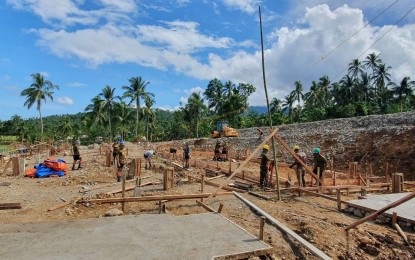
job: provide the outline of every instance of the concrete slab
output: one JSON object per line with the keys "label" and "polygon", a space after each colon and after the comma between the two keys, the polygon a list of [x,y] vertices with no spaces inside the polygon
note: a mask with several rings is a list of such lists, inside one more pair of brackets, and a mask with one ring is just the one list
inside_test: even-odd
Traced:
{"label": "concrete slab", "polygon": [[[369,211],[376,211],[410,194],[409,192],[407,193],[398,193],[378,195],[368,195],[366,199],[363,199],[347,201],[347,204],[352,207],[358,208]],[[385,212],[385,215],[392,216],[393,212],[397,212],[399,219],[406,221],[410,223],[415,223],[415,198]]]}
{"label": "concrete slab", "polygon": [[216,256],[233,255],[235,259],[252,255],[260,255],[270,253],[272,248],[226,218],[216,213],[181,216],[173,216],[165,214],[155,215],[137,215],[105,218],[87,219],[70,222],[33,223],[21,224],[8,224],[0,226],[0,258],[5,259],[211,259]]}

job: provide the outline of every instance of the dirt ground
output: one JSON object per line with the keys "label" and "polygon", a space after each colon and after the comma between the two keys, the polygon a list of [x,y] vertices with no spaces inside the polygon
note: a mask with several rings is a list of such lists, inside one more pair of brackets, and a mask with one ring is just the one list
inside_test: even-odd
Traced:
{"label": "dirt ground", "polygon": [[[404,230],[410,242],[408,247],[394,229],[369,222],[361,225],[356,229],[352,229],[347,236],[344,228],[357,220],[357,218],[337,210],[336,202],[304,194],[300,197],[296,194],[285,190],[281,192],[281,200],[277,200],[277,193],[272,191],[264,192],[254,185],[254,190],[272,199],[264,200],[246,193],[242,195],[334,259],[415,259],[415,232]],[[114,166],[105,167],[105,156],[99,153],[98,145],[94,148],[81,147],[81,154],[84,161],[84,169],[71,171],[66,177],[35,179],[18,176],[11,176],[11,169],[6,170],[0,177],[0,203],[11,202],[20,202],[23,209],[0,210],[0,223],[18,223],[60,221],[72,221],[78,219],[103,217],[105,213],[114,208],[121,209],[121,204],[105,204],[75,203],[81,199],[112,197],[120,197],[120,193],[113,195],[104,194],[121,188],[121,184],[116,182]],[[172,165],[169,158],[162,158],[160,151],[155,157],[155,169],[150,170],[142,168],[143,183],[157,183],[142,188],[142,196],[156,195],[200,193],[201,184],[187,181],[186,175],[198,176],[205,173],[204,167],[208,164],[225,169],[230,166],[228,162],[212,162],[212,151],[198,151],[193,149],[191,163],[195,160],[204,161],[201,165],[193,166],[187,171],[176,169],[175,188],[165,192],[161,183],[164,169]],[[205,200],[206,204],[214,209],[218,209],[220,203],[224,204],[222,214],[254,235],[259,234],[260,217],[233,195],[224,195]],[[268,223],[265,226],[265,242],[273,246],[275,252],[265,258],[271,259],[312,259],[316,258],[303,246]],[[193,200],[166,201],[167,214],[182,215],[202,213],[207,211]],[[156,202],[126,203],[126,214],[158,214],[158,206]],[[141,158],[148,145],[127,143],[130,158]],[[244,168],[245,175],[259,180],[258,164],[250,161]],[[279,177],[296,179],[294,171],[289,169],[287,163],[279,163]],[[72,167],[72,158],[66,150],[54,157],[65,159]],[[32,167],[37,162],[35,157],[27,157],[27,167]],[[214,192],[218,188],[206,185],[203,192]],[[342,197],[343,200],[357,199],[358,193]],[[167,151],[168,144],[157,144],[160,150]],[[226,178],[213,178],[211,182],[222,183]],[[66,202],[65,206],[51,211],[47,211]],[[339,175],[338,184],[344,184],[345,180]],[[133,180],[127,182],[127,187],[135,184]],[[133,196],[133,191],[128,191],[125,196]],[[328,177],[325,184],[330,184],[332,179]],[[242,160],[235,160],[236,167]],[[151,148],[157,148],[155,143]],[[42,155],[41,160],[47,159]],[[181,165],[182,161],[175,161]]]}

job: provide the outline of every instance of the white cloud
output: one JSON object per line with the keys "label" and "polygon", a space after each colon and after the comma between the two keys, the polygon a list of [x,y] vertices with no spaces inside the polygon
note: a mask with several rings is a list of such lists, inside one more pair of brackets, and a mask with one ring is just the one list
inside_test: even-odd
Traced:
{"label": "white cloud", "polygon": [[105,6],[109,9],[114,10],[114,8],[122,12],[127,12],[125,13],[132,12],[136,12],[137,10],[137,5],[134,0],[98,0],[102,3],[101,4]]}
{"label": "white cloud", "polygon": [[57,103],[58,103],[66,105],[73,105],[74,103],[74,101],[69,97],[59,97],[56,99]]}
{"label": "white cloud", "polygon": [[222,0],[225,5],[231,8],[238,9],[247,13],[251,14],[256,12],[258,8],[258,3],[261,1],[255,0]]}
{"label": "white cloud", "polygon": [[71,82],[66,84],[68,87],[81,88],[88,86],[86,85],[88,84],[77,82]]}
{"label": "white cloud", "polygon": [[[47,48],[54,54],[60,57],[74,57],[85,61],[92,66],[108,63],[133,63],[162,70],[171,70],[183,75],[199,79],[208,80],[215,78],[237,82],[253,83],[257,90],[249,101],[254,105],[265,103],[263,88],[261,64],[261,55],[259,47],[249,40],[238,42],[226,37],[217,37],[200,33],[197,22],[174,21],[165,23],[167,27],[142,25],[121,27],[111,23],[98,28],[81,29],[72,31],[44,29],[37,30],[40,45]],[[293,84],[297,79],[303,83],[304,91],[308,91],[312,80],[317,80],[324,75],[328,75],[332,81],[339,81],[335,77],[345,69],[351,60],[358,57],[378,38],[387,30],[388,26],[380,27],[368,26],[339,48],[323,61],[320,59],[366,23],[366,18],[361,10],[343,5],[333,10],[327,5],[319,5],[311,8],[307,8],[294,26],[286,27],[276,27],[266,39],[265,59],[267,82],[270,98],[277,97],[281,99],[293,89]],[[391,73],[397,82],[415,70],[415,25],[406,25],[395,28],[377,44],[361,57],[362,60],[367,54],[375,51],[380,53],[384,62],[393,67]],[[237,46],[257,47],[255,52],[249,52],[231,48]],[[220,56],[216,50],[227,49],[226,56]],[[226,3],[254,3],[251,1],[230,1]],[[187,101],[186,97],[182,97],[182,101]]]}
{"label": "white cloud", "polygon": [[11,80],[11,76],[9,75],[3,75],[2,79],[3,77],[3,80],[7,81]]}

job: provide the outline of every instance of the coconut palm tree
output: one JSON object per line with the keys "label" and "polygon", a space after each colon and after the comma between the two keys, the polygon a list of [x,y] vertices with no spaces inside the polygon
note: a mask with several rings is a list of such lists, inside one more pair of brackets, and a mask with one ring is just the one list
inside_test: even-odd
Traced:
{"label": "coconut palm tree", "polygon": [[41,109],[42,101],[46,102],[48,97],[53,102],[53,96],[54,92],[51,90],[55,89],[59,90],[59,86],[54,84],[50,81],[45,79],[44,76],[39,73],[36,73],[31,75],[33,82],[29,87],[25,89],[21,92],[20,96],[25,96],[26,100],[24,104],[29,110],[36,102],[36,108],[39,112],[40,117],[41,133],[41,138],[43,138],[43,121]]}
{"label": "coconut palm tree", "polygon": [[146,106],[141,109],[141,113],[146,122],[146,136],[147,142],[149,139],[149,125],[155,115],[155,113],[152,107],[155,103],[155,100],[150,97],[151,96],[146,96],[144,99],[145,105]]}
{"label": "coconut palm tree", "polygon": [[287,95],[283,101],[282,106],[284,111],[287,111],[288,109],[288,115],[290,123],[292,123],[292,115],[293,109],[292,109],[294,101],[294,99],[293,94],[292,96],[291,93]]}
{"label": "coconut palm tree", "polygon": [[122,139],[125,139],[125,135],[129,130],[130,125],[131,126],[130,122],[133,122],[135,117],[134,115],[134,111],[128,104],[121,100],[120,101],[120,102],[115,104],[114,109],[115,114],[114,121],[114,122],[116,126],[116,131],[121,133]]}
{"label": "coconut palm tree", "polygon": [[372,78],[376,87],[376,91],[378,92],[382,91],[391,80],[389,70],[392,68],[389,66],[384,65],[386,64],[379,64],[377,68],[375,68]]}
{"label": "coconut palm tree", "polygon": [[188,98],[188,102],[185,108],[186,112],[189,114],[190,118],[191,121],[195,120],[196,128],[196,137],[199,137],[199,122],[200,118],[204,111],[206,111],[207,107],[205,106],[203,98],[201,96],[200,92],[198,93],[192,93],[192,95]]}
{"label": "coconut palm tree", "polygon": [[359,59],[353,59],[351,63],[349,63],[348,72],[349,76],[350,74],[353,80],[358,80],[360,74],[363,73],[362,65]]}
{"label": "coconut palm tree", "polygon": [[372,53],[368,55],[363,62],[363,66],[364,65],[366,69],[370,69],[374,74],[374,72],[382,62],[381,57],[380,59],[380,54],[379,54]]}
{"label": "coconut palm tree", "polygon": [[392,88],[391,90],[393,94],[397,99],[400,104],[400,112],[404,111],[403,110],[403,103],[407,101],[412,95],[413,97],[413,88],[415,85],[415,81],[411,81],[409,77],[404,77],[399,86],[395,83],[391,83]]}
{"label": "coconut palm tree", "polygon": [[97,96],[104,98],[100,101],[99,106],[100,111],[105,111],[106,116],[108,120],[108,127],[109,131],[110,141],[112,141],[111,119],[111,112],[115,104],[116,103],[115,98],[117,98],[114,93],[115,93],[115,88],[111,88],[109,85],[105,85],[107,86],[101,90],[103,91]]}
{"label": "coconut palm tree", "polygon": [[303,91],[303,87],[300,81],[295,81],[294,83],[295,89],[289,94],[292,96],[293,100],[295,100],[297,101],[297,105],[298,121],[300,121],[301,115],[301,103],[300,103],[304,98],[304,96],[302,92]]}
{"label": "coconut palm tree", "polygon": [[151,83],[144,80],[143,80],[140,75],[139,77],[133,77],[129,79],[130,85],[131,86],[124,86],[121,88],[125,90],[123,97],[127,97],[131,99],[130,104],[135,101],[136,109],[136,121],[134,131],[136,138],[138,134],[138,132],[139,112],[141,107],[140,104],[140,100],[143,99],[143,100],[147,98],[148,97],[154,97],[154,94],[146,91],[146,89],[147,85]]}

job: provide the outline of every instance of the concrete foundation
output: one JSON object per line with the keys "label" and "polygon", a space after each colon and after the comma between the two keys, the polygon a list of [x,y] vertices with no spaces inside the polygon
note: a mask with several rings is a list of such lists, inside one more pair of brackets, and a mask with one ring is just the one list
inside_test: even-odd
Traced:
{"label": "concrete foundation", "polygon": [[224,259],[223,256],[230,255],[235,259],[257,255],[269,254],[272,248],[226,218],[216,213],[181,216],[173,216],[165,214],[155,215],[140,215],[78,220],[74,222],[61,222],[14,224],[0,225],[0,258],[5,259],[214,259],[219,255],[218,259]]}
{"label": "concrete foundation", "polygon": [[[346,210],[350,213],[355,215],[359,217],[363,217],[384,207],[408,195],[410,193],[392,193],[394,194],[372,195],[368,195],[366,199],[363,199],[347,201],[348,206]],[[393,212],[397,212],[399,224],[404,228],[411,228],[415,226],[415,199],[412,199],[394,208],[390,209],[377,218],[376,223],[389,224],[391,221]]]}

